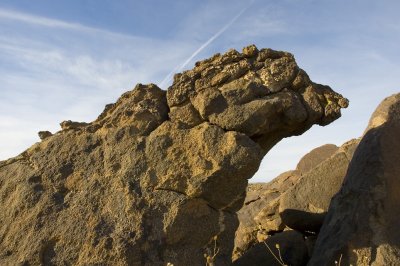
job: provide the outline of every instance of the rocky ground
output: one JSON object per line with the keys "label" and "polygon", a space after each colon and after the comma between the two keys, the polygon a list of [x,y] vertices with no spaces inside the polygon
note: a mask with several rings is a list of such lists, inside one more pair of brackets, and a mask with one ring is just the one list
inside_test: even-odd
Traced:
{"label": "rocky ground", "polygon": [[263,157],[282,138],[299,135],[315,124],[326,125],[340,117],[340,109],[347,107],[348,101],[328,87],[312,82],[290,53],[258,48],[253,45],[243,48],[242,53],[232,50],[196,63],[193,69],[175,75],[173,85],[165,92],[153,84],[137,86],[120,97],[116,103],[108,105],[96,120],[90,123],[63,121],[59,132],[39,131],[40,141],[15,158],[0,162],[0,265],[232,265],[232,253],[235,265],[273,265],[277,263],[274,253],[283,264],[298,265],[330,265],[339,258],[344,262],[362,265],[366,261],[380,265],[395,265],[398,261],[398,236],[393,231],[399,216],[396,199],[398,169],[393,160],[399,157],[397,135],[399,121],[398,96],[394,96],[379,106],[363,139],[350,141],[339,147],[327,144],[305,156],[296,169],[283,174],[270,183],[247,186],[248,180],[256,172]]}

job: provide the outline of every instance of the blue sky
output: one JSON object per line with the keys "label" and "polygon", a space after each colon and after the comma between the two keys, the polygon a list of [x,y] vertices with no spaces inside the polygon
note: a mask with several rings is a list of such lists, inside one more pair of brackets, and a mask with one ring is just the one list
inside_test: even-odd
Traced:
{"label": "blue sky", "polygon": [[299,158],[313,148],[326,143],[341,144],[350,139],[361,135],[373,110],[383,98],[399,91],[400,77],[400,56],[398,45],[400,41],[400,1],[338,0],[334,1],[322,0],[282,0],[278,1],[260,0],[159,1],[63,0],[0,0],[0,160],[17,155],[38,140],[37,132],[41,130],[59,131],[59,122],[64,120],[89,121],[95,119],[107,103],[113,102],[125,91],[133,88],[136,83],[155,83],[166,89],[170,83],[171,72],[191,68],[197,60],[234,48],[239,50],[252,42],[260,48],[268,47],[293,52],[298,63],[310,76],[313,81],[329,85],[350,99],[350,107],[344,111],[341,119],[326,127],[315,126],[303,135],[286,139],[273,148],[263,161],[258,172],[252,181],[267,181],[282,172],[294,168]]}

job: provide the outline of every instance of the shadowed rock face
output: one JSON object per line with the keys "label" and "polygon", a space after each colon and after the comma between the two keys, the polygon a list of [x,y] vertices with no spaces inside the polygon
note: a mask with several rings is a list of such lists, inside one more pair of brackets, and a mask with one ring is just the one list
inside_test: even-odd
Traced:
{"label": "shadowed rock face", "polygon": [[385,99],[376,109],[352,159],[341,189],[332,200],[326,217],[317,240],[313,255],[308,265],[331,265],[340,258],[343,265],[400,265],[400,235],[399,231],[400,211],[399,205],[400,199],[400,169],[398,164],[400,159],[400,94],[395,94]]}
{"label": "shadowed rock face", "polygon": [[63,122],[61,131],[47,136],[17,157],[0,163],[0,265],[7,265],[53,265],[164,265],[168,262],[178,265],[205,265],[204,253],[212,257],[215,235],[219,251],[215,258],[216,265],[230,265],[234,235],[238,222],[235,213],[243,203],[248,179],[255,173],[264,154],[282,138],[303,133],[314,124],[325,125],[340,117],[340,108],[347,107],[347,100],[327,87],[311,82],[306,73],[297,66],[292,54],[248,46],[240,53],[233,50],[197,63],[194,69],[175,75],[174,82],[166,93],[154,85],[137,85],[135,89],[122,95],[115,104],[107,105],[103,113],[93,123]]}

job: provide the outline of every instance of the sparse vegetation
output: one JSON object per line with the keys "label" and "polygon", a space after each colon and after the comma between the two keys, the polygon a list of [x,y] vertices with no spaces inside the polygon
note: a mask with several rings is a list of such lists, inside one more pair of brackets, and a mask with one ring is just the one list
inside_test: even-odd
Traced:
{"label": "sparse vegetation", "polygon": [[269,251],[280,265],[284,266],[288,266],[283,260],[281,255],[280,248],[279,244],[276,244],[275,247],[276,248],[278,252],[278,256],[276,256],[276,255],[271,249],[268,244],[264,241],[263,242],[266,246]]}
{"label": "sparse vegetation", "polygon": [[214,266],[215,260],[216,257],[220,250],[217,244],[218,236],[214,236],[212,240],[214,243],[212,250],[205,254],[204,255],[204,256],[206,260],[206,266]]}

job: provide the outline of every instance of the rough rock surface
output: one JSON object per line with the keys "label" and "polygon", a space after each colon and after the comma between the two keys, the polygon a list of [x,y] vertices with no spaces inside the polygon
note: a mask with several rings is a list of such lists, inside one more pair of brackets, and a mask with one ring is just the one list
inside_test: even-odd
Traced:
{"label": "rough rock surface", "polygon": [[[230,265],[235,230],[238,225],[236,211],[242,206],[248,179],[255,173],[263,156],[276,143],[285,137],[301,134],[314,124],[325,125],[340,117],[340,108],[347,107],[348,101],[328,87],[311,82],[306,73],[296,65],[293,55],[268,49],[259,50],[254,46],[248,46],[240,53],[234,50],[197,63],[194,69],[175,75],[173,84],[166,93],[154,85],[137,85],[135,89],[122,95],[116,103],[108,105],[98,119],[90,123],[63,121],[61,131],[44,139],[16,157],[0,163],[0,265],[165,265],[168,261],[176,265],[205,265],[204,253],[214,258],[216,265]],[[213,256],[216,235],[219,252]]]}
{"label": "rough rock surface", "polygon": [[339,190],[347,171],[348,166],[359,141],[358,139],[354,139],[344,144],[331,156],[323,161],[315,167],[310,170],[293,186],[280,197],[279,208],[279,212],[282,220],[285,225],[293,229],[303,232],[318,232],[321,227],[332,198]]}
{"label": "rough rock surface", "polygon": [[342,187],[338,194],[333,198],[325,221],[318,237],[313,255],[309,265],[331,265],[341,257],[342,265],[400,265],[400,192],[400,168],[398,164],[400,160],[400,94],[396,94],[384,100],[378,107],[371,118],[370,123],[352,159]]}
{"label": "rough rock surface", "polygon": [[269,183],[249,184],[247,191],[247,193],[243,207],[237,212],[239,221],[240,223],[235,235],[235,247],[233,253],[233,259],[236,259],[243,255],[248,249],[259,241],[258,238],[260,232],[262,237],[270,232],[282,231],[285,227],[281,221],[276,203],[279,203],[279,197],[282,193],[296,182],[299,177],[298,171],[290,171],[282,174],[270,182]]}
{"label": "rough rock surface", "polygon": [[286,226],[283,222],[280,216],[279,211],[280,198],[285,192],[289,190],[298,182],[302,175],[315,168],[322,162],[330,157],[339,148],[335,145],[331,144],[327,144],[314,149],[301,158],[297,166],[297,170],[288,171],[281,174],[271,181],[267,183],[249,184],[244,205],[238,212],[239,226],[236,232],[233,259],[237,259],[252,246],[258,242],[264,240],[266,235],[284,230]]}

